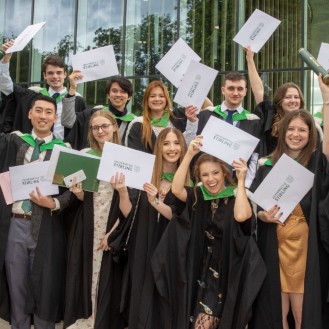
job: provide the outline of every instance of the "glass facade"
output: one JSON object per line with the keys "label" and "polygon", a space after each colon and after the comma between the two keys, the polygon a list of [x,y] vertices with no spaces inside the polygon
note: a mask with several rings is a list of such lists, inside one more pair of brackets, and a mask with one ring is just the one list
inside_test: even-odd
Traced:
{"label": "glass facade", "polygon": [[[216,104],[221,101],[220,87],[222,77],[227,71],[236,70],[247,72],[243,49],[231,40],[250,15],[257,8],[281,20],[280,26],[258,54],[255,54],[255,60],[268,94],[272,96],[274,90],[282,83],[292,81],[300,85],[306,98],[306,105],[313,111],[319,110],[317,104],[322,102],[319,95],[316,77],[304,66],[297,54],[299,47],[306,47],[316,58],[321,42],[329,43],[329,36],[327,32],[327,19],[329,12],[326,0],[267,0],[234,1],[226,0],[79,0],[74,1],[62,0],[54,2],[49,0],[0,0],[0,41],[15,37],[29,24],[47,21],[46,25],[23,51],[14,55],[11,62],[11,75],[16,83],[28,86],[42,83],[41,62],[49,54],[58,53],[70,67],[70,55],[110,44],[114,46],[119,72],[130,79],[134,86],[135,94],[130,105],[136,114],[140,114],[143,92],[150,80],[163,79],[174,97],[175,89],[154,67],[180,36],[199,54],[203,63],[218,70],[219,74],[209,94],[209,98]],[[105,80],[80,84],[79,89],[90,106],[106,104]],[[253,100],[250,90],[244,107],[253,109]]]}

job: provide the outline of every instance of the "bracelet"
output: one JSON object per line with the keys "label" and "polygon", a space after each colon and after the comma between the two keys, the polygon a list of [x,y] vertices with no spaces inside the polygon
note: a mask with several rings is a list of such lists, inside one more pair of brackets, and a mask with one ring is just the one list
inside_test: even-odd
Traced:
{"label": "bracelet", "polygon": [[325,102],[323,104],[325,105],[329,105],[329,101]]}
{"label": "bracelet", "polygon": [[160,200],[157,198],[156,198],[150,203],[152,204],[156,203],[154,204],[158,205],[160,204]]}

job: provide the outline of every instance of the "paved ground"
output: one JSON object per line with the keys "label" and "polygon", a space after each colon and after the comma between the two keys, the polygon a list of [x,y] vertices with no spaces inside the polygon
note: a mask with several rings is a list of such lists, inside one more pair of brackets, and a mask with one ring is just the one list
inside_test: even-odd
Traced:
{"label": "paved ground", "polygon": [[[11,328],[9,324],[1,319],[0,320],[0,329],[9,329]],[[59,323],[57,326],[56,324],[56,329],[61,329],[62,327],[61,323],[60,325]]]}

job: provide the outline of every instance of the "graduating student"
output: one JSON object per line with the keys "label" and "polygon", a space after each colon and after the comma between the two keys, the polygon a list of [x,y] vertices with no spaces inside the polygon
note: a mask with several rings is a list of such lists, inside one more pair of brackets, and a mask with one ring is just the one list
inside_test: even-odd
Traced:
{"label": "graduating student", "polygon": [[[258,245],[268,269],[267,275],[254,307],[250,328],[289,328],[287,317],[290,307],[294,317],[296,329],[303,328],[326,328],[329,323],[328,313],[329,309],[327,301],[329,268],[328,259],[328,251],[323,243],[326,239],[327,231],[324,226],[319,224],[328,222],[328,205],[323,202],[328,199],[329,189],[328,170],[329,150],[328,119],[325,111],[324,122],[324,135],[323,144],[317,147],[317,131],[312,117],[307,110],[293,110],[285,115],[279,127],[278,141],[275,149],[258,171],[251,189],[255,190],[270,171],[283,153],[285,153],[316,174],[313,187],[304,197],[291,213],[283,225],[279,222],[280,216],[280,209],[274,206],[270,209],[258,209]],[[319,77],[319,81],[325,105],[329,100],[329,89]]]}
{"label": "graduating student", "polygon": [[[126,324],[131,328],[156,328],[163,322],[168,320],[161,317],[162,307],[155,285],[150,262],[154,251],[174,212],[174,197],[171,192],[172,179],[176,170],[181,162],[186,150],[186,145],[182,134],[177,128],[166,128],[160,132],[156,142],[154,152],[156,158],[151,183],[144,183],[144,191],[131,190],[132,210],[126,221],[125,226],[131,228],[129,243],[128,262],[126,266],[122,284],[121,305],[121,312],[127,316]],[[114,326],[110,320],[113,318],[113,311],[110,307],[106,316],[108,322],[104,322],[95,328],[124,328]],[[117,237],[119,232],[114,231],[109,237],[109,245],[113,248],[116,244]],[[189,175],[185,174],[183,179],[185,184],[189,184]],[[103,299],[105,302],[106,294],[102,290]],[[107,294],[108,301],[114,297]],[[103,275],[106,275],[106,268],[104,268]],[[100,277],[100,287],[103,281]],[[107,277],[107,282],[112,279]],[[117,280],[114,285],[118,285]]]}
{"label": "graduating student", "polygon": [[186,173],[193,157],[199,152],[202,143],[202,139],[199,135],[190,145],[186,154],[174,177],[172,190],[178,201],[176,205],[176,216],[172,219],[155,252],[152,259],[152,267],[157,287],[162,298],[167,302],[164,308],[168,321],[162,328],[205,328],[209,329],[222,328],[246,328],[251,312],[251,305],[262,283],[265,273],[265,268],[260,256],[255,242],[251,236],[250,219],[252,215],[252,210],[246,195],[245,186],[245,179],[247,168],[245,160],[234,161],[232,165],[236,173],[238,184],[235,197],[232,177],[225,163],[218,159],[207,154],[202,154],[198,159],[195,166],[196,187],[192,188],[184,186],[182,178]]}
{"label": "graduating student", "polygon": [[153,153],[156,138],[163,129],[169,127],[175,127],[184,133],[184,137],[187,144],[194,138],[197,126],[195,123],[196,121],[196,107],[192,106],[187,107],[184,114],[179,109],[173,109],[168,90],[164,83],[156,80],[149,83],[149,84],[144,93],[143,100],[143,105],[142,116],[135,119],[129,127],[124,144],[132,148],[149,153]]}
{"label": "graduating student", "polygon": [[[3,124],[7,132],[18,130],[22,131],[24,133],[29,133],[32,128],[30,121],[28,119],[28,114],[32,101],[39,93],[53,98],[56,100],[57,108],[57,119],[54,125],[53,130],[55,136],[63,140],[64,136],[64,128],[61,124],[62,106],[62,100],[68,91],[64,85],[64,81],[67,75],[64,61],[59,57],[55,55],[48,56],[43,62],[42,67],[43,76],[49,88],[32,88],[39,91],[22,88],[21,86],[14,84],[10,76],[9,69],[9,63],[13,53],[10,53],[5,55],[0,64],[0,91],[7,95],[9,95],[4,109],[3,108],[2,118]],[[78,96],[77,95],[75,111],[78,111],[82,108],[86,108],[86,105],[82,97]],[[14,41],[10,41],[2,45],[3,50],[8,50],[14,43]]]}
{"label": "graduating student", "polygon": [[[98,110],[97,108],[89,109],[85,107],[80,107],[78,111],[75,111],[77,98],[76,94],[77,82],[82,76],[81,71],[75,70],[69,75],[70,88],[68,93],[63,100],[63,108],[62,125],[67,128],[67,133],[66,140],[76,149],[80,149],[86,147],[87,143],[87,137],[89,129],[89,119],[94,112]],[[122,141],[124,141],[129,124],[135,117],[135,115],[127,111],[127,106],[133,94],[133,88],[131,82],[124,77],[116,76],[110,78],[107,82],[105,90],[109,105],[105,108],[108,110],[115,116],[119,130],[119,134]]]}
{"label": "graduating student", "polygon": [[[256,68],[254,61],[254,54],[249,48],[245,48],[248,67],[248,73],[252,88],[254,92],[256,104],[255,112],[261,119],[261,139],[259,148],[261,157],[271,154],[277,145],[279,127],[285,115],[293,110],[304,108],[304,98],[299,86],[292,82],[288,82],[281,85],[277,88],[274,94],[273,100],[270,100],[268,96],[264,94],[264,88]],[[321,127],[322,119],[320,119],[316,126],[318,133],[318,142],[322,140],[323,135]]]}
{"label": "graduating student", "polygon": [[[238,72],[230,72],[225,76],[223,84],[221,88],[221,92],[224,97],[224,100],[221,105],[218,105],[213,108],[206,109],[199,113],[198,118],[198,125],[197,134],[200,135],[204,127],[211,116],[215,116],[217,118],[222,119],[229,123],[258,138],[260,138],[261,131],[260,118],[243,108],[242,103],[247,92],[247,82],[245,76]],[[252,155],[249,164],[249,169],[246,178],[246,187],[249,187],[255,175],[258,157],[258,152],[257,148]]]}
{"label": "graduating student", "polygon": [[[98,281],[103,253],[102,250],[107,250],[101,240],[107,241],[107,237],[110,231],[113,227],[120,213],[119,208],[119,193],[121,198],[122,203],[125,197],[129,201],[127,189],[119,189],[115,191],[110,182],[100,181],[98,192],[90,192],[82,190],[82,184],[79,183],[70,188],[79,201],[77,212],[72,224],[68,239],[68,254],[65,305],[64,328],[94,328],[95,317],[97,311],[96,302],[98,290]],[[108,110],[99,110],[92,114],[89,123],[89,130],[88,139],[90,147],[85,152],[100,156],[106,141],[120,144],[120,140],[117,123],[113,115]]]}
{"label": "graduating student", "polygon": [[[27,329],[31,327],[31,315],[36,328],[55,329],[55,323],[63,318],[63,306],[65,271],[65,226],[61,212],[68,206],[71,193],[67,190],[60,195],[52,197],[43,195],[38,188],[30,193],[31,200],[17,201],[10,205],[6,205],[2,190],[0,194],[0,230],[1,234],[0,245],[0,265],[1,269],[0,286],[0,316],[11,323],[13,329]],[[0,172],[6,172],[9,167],[21,165],[36,161],[44,161],[49,160],[54,144],[65,145],[59,140],[54,138],[51,129],[57,118],[55,101],[50,97],[39,95],[33,101],[28,116],[33,127],[31,135],[18,132],[10,134],[0,133]]]}

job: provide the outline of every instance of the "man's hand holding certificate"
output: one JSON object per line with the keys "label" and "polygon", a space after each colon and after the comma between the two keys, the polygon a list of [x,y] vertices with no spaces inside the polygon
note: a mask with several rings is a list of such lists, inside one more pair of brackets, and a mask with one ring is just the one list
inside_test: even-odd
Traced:
{"label": "man's hand holding certificate", "polygon": [[49,165],[49,161],[44,161],[42,162],[33,162],[28,164],[12,167],[9,168],[12,193],[13,201],[23,200],[30,199],[30,193],[36,190],[37,186],[43,195],[54,195],[59,193],[58,185],[53,185],[51,181],[47,175]]}
{"label": "man's hand holding certificate", "polygon": [[26,27],[16,39],[14,45],[9,48],[6,52],[7,53],[11,53],[20,51],[24,49],[25,47],[31,40],[41,29],[46,23],[47,22],[42,22]]}
{"label": "man's hand holding certificate", "polygon": [[76,70],[80,70],[83,76],[84,77],[76,82],[78,83],[82,83],[84,82],[97,80],[120,74],[119,73],[115,57],[113,46],[109,45],[104,47],[99,48],[90,50],[85,52],[73,55],[71,59],[72,61],[72,67]]}
{"label": "man's hand holding certificate", "polygon": [[277,205],[282,213],[279,221],[283,223],[301,200],[312,187],[314,179],[314,174],[294,160],[285,154],[283,154],[279,160],[257,189],[250,198],[254,202],[266,211]]}

